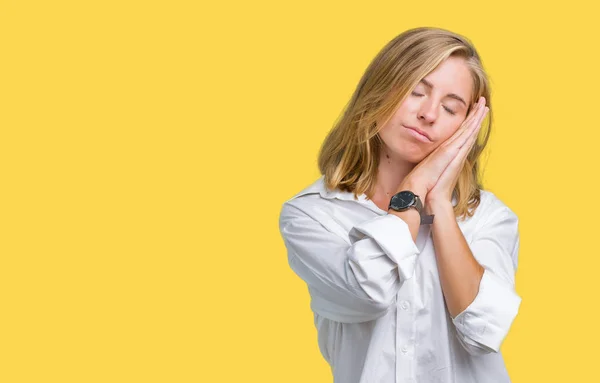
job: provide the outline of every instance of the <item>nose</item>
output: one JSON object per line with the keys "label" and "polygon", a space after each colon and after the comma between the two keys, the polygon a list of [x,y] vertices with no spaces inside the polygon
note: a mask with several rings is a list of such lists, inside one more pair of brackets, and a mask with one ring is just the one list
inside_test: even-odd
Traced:
{"label": "nose", "polygon": [[429,124],[433,123],[437,117],[438,114],[436,104],[430,97],[429,99],[425,100],[421,103],[420,108],[418,112],[418,119],[423,121]]}

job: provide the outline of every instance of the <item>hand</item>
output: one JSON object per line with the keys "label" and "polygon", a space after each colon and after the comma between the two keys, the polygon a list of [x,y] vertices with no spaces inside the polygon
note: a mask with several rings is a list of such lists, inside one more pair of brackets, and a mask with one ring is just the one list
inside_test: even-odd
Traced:
{"label": "hand", "polygon": [[[407,189],[416,191],[426,206],[433,201],[446,198],[451,201],[451,193],[455,184],[467,154],[475,141],[483,119],[489,109],[485,105],[485,98],[481,97],[457,131],[418,164],[414,168],[405,178],[400,186],[401,190]],[[445,174],[440,185],[436,187],[443,174]]]}
{"label": "hand", "polygon": [[449,146],[451,147],[450,152],[456,154],[440,176],[437,182],[431,190],[427,193],[425,205],[429,207],[440,201],[452,203],[452,194],[458,180],[460,173],[464,166],[467,156],[477,139],[479,130],[481,129],[482,122],[490,108],[485,106],[485,100],[482,96],[474,111],[474,118],[469,120],[467,129],[465,133],[466,137],[456,138],[451,137],[449,140],[455,140]]}

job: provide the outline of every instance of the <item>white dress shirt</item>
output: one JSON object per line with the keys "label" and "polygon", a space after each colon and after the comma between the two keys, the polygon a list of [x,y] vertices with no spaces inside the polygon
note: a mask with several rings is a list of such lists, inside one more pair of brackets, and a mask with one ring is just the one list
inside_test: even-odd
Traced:
{"label": "white dress shirt", "polygon": [[330,366],[335,383],[394,383],[407,382],[430,383],[463,383],[510,382],[500,348],[519,309],[521,299],[514,289],[519,245],[518,217],[490,191],[481,190],[481,202],[472,218],[457,222],[477,261],[485,268],[477,296],[465,310],[452,318],[447,310],[439,278],[430,225],[421,225],[415,244],[406,221],[381,209],[363,193],[356,201],[351,192],[326,189],[323,175],[318,180],[284,203],[279,217],[279,228],[286,247],[289,266],[308,286],[320,352]]}

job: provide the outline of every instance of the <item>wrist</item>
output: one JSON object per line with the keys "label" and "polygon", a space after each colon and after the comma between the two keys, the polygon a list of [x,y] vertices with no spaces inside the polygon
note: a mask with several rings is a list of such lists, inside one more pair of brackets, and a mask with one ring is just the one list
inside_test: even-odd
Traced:
{"label": "wrist", "polygon": [[434,214],[437,212],[449,210],[453,211],[454,207],[451,201],[443,200],[429,200],[427,201],[426,210],[427,214]]}
{"label": "wrist", "polygon": [[424,206],[425,202],[426,196],[427,195],[426,190],[423,189],[414,184],[409,182],[410,183],[402,183],[399,188],[397,192],[408,190],[412,192],[419,197],[419,198]]}

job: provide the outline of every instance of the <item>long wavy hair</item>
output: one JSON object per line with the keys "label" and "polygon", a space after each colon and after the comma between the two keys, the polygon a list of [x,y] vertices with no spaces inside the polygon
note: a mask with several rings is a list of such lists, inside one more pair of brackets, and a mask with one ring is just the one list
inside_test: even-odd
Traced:
{"label": "long wavy hair", "polygon": [[[442,61],[451,56],[463,58],[469,69],[473,80],[473,90],[467,115],[476,101],[483,95],[489,109],[487,117],[483,122],[476,141],[468,154],[453,193],[457,200],[454,210],[455,216],[462,219],[472,216],[480,201],[482,185],[479,173],[479,160],[491,133],[493,110],[491,105],[489,80],[476,49],[467,38],[447,30],[430,27],[420,27],[405,31],[387,43],[370,63],[347,105],[322,144],[318,158],[318,166],[328,188],[353,192],[355,198],[364,192],[368,198],[373,196],[382,145],[378,132],[387,122],[397,108],[424,77],[435,69]],[[377,121],[384,121],[383,125],[377,126]]]}

